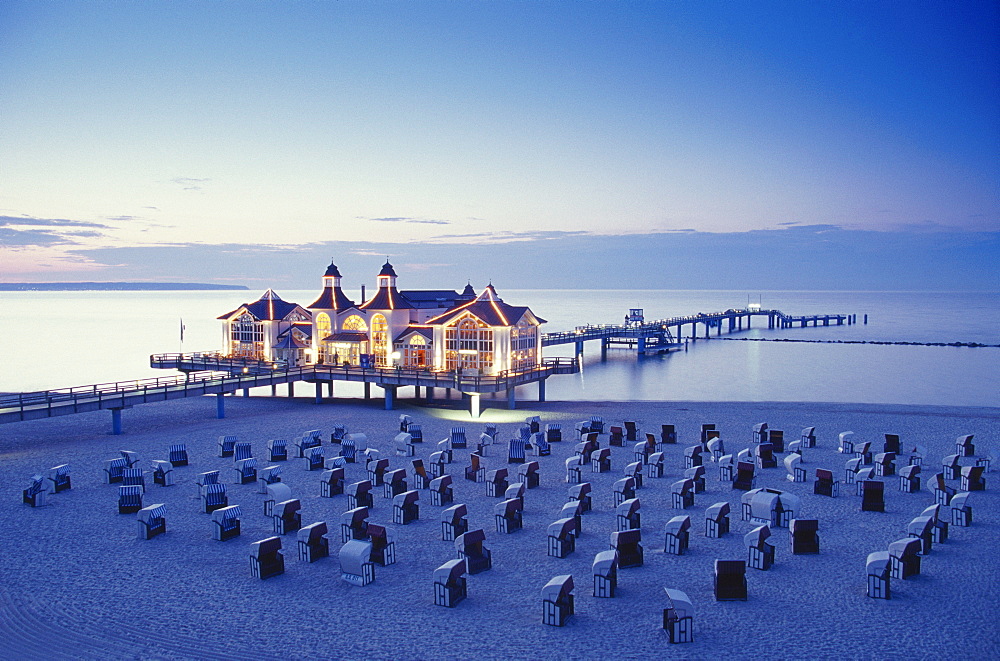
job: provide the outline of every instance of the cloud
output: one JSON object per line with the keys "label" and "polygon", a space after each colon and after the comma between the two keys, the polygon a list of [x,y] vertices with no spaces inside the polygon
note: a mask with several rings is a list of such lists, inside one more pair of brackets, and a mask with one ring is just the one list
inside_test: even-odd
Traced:
{"label": "cloud", "polygon": [[17,230],[0,227],[0,246],[9,248],[24,247],[44,247],[74,243],[66,239],[63,235],[47,230]]}
{"label": "cloud", "polygon": [[451,221],[436,219],[426,219],[411,217],[371,217],[357,216],[358,219],[380,222],[396,222],[422,224],[447,225],[451,224]]}
{"label": "cloud", "polygon": [[0,226],[19,226],[42,227],[89,227],[94,228],[107,229],[108,225],[87,221],[83,221],[64,219],[54,219],[40,218],[29,216],[0,216]]}
{"label": "cloud", "polygon": [[202,184],[212,181],[208,178],[177,177],[170,180],[173,183],[180,185],[184,190],[193,191],[199,191],[203,189]]}
{"label": "cloud", "polygon": [[518,232],[505,231],[457,234],[437,235],[428,239],[427,243],[445,242],[458,243],[503,243],[527,241],[546,241],[571,237],[593,235],[587,231],[559,231],[553,230],[545,231],[539,230]]}

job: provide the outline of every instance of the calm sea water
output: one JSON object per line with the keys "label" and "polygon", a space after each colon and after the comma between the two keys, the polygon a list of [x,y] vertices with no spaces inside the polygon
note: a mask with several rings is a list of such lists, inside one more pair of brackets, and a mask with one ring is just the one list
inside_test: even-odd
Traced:
{"label": "calm sea water", "polygon": [[[612,350],[602,363],[598,343],[588,343],[582,374],[550,378],[546,393],[549,400],[817,401],[992,406],[1000,406],[1000,348],[975,348],[714,341],[692,343],[686,351],[641,359],[626,350]],[[149,353],[216,350],[222,346],[221,315],[257,297],[260,292],[200,291],[196,292],[0,292],[0,327],[10,347],[0,373],[0,392],[27,391],[173,374],[148,368]],[[851,326],[774,330],[759,327],[730,336],[798,339],[1000,343],[1000,293],[822,292],[775,291],[752,295],[749,300],[790,314],[855,313],[860,323]],[[510,304],[527,305],[547,321],[545,331],[569,330],[581,324],[620,323],[630,307],[644,308],[647,320],[746,306],[748,293],[737,291],[500,290],[500,295]],[[316,296],[316,290],[278,292],[286,300],[308,305]],[[337,395],[356,396],[361,392],[359,384],[337,384]],[[572,346],[547,348],[546,355],[572,355]],[[537,391],[529,386],[518,397],[533,398]],[[180,319],[186,327],[183,345],[180,341]],[[869,324],[861,324],[864,313],[869,315]]]}

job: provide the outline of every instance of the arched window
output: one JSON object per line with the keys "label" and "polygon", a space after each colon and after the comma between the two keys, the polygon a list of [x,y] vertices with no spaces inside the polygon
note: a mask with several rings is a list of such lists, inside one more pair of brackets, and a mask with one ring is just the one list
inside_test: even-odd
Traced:
{"label": "arched window", "polygon": [[429,354],[427,341],[422,335],[412,335],[403,347],[403,361],[405,366],[410,367],[427,367]]}
{"label": "arched window", "polygon": [[447,370],[462,369],[476,369],[484,373],[493,373],[493,328],[474,317],[469,315],[460,319],[445,330],[445,366]]}
{"label": "arched window", "polygon": [[511,350],[510,367],[514,370],[524,369],[535,366],[537,360],[537,341],[538,327],[523,319],[511,330]]}
{"label": "arched window", "polygon": [[386,318],[381,314],[375,314],[372,318],[371,335],[376,366],[388,366],[388,324]]}
{"label": "arched window", "polygon": [[328,354],[328,343],[325,339],[331,334],[332,328],[331,319],[329,315],[325,313],[319,313],[316,318],[316,339],[315,346],[317,346],[319,351],[319,362],[325,362]]}
{"label": "arched window", "polygon": [[346,318],[342,326],[343,330],[347,331],[368,332],[368,327],[363,318],[358,315],[352,315]]}
{"label": "arched window", "polygon": [[233,356],[263,358],[263,325],[249,313],[245,313],[230,325],[231,353]]}

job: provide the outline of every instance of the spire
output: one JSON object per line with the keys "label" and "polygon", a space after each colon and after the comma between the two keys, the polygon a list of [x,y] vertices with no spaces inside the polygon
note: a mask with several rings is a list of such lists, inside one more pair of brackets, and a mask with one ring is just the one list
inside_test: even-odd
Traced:
{"label": "spire", "polygon": [[324,275],[326,277],[333,277],[338,278],[342,277],[337,266],[331,258],[331,262]]}
{"label": "spire", "polygon": [[397,277],[397,275],[389,261],[387,256],[387,260],[378,276],[386,276]]}

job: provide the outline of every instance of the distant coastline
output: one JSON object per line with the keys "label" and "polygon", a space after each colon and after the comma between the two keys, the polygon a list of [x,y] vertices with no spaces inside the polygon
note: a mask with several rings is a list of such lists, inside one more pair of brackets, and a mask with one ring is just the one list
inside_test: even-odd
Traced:
{"label": "distant coastline", "polygon": [[169,291],[192,290],[248,290],[248,287],[241,285],[224,285],[204,283],[165,283],[131,282],[54,282],[50,283],[0,283],[0,291]]}

